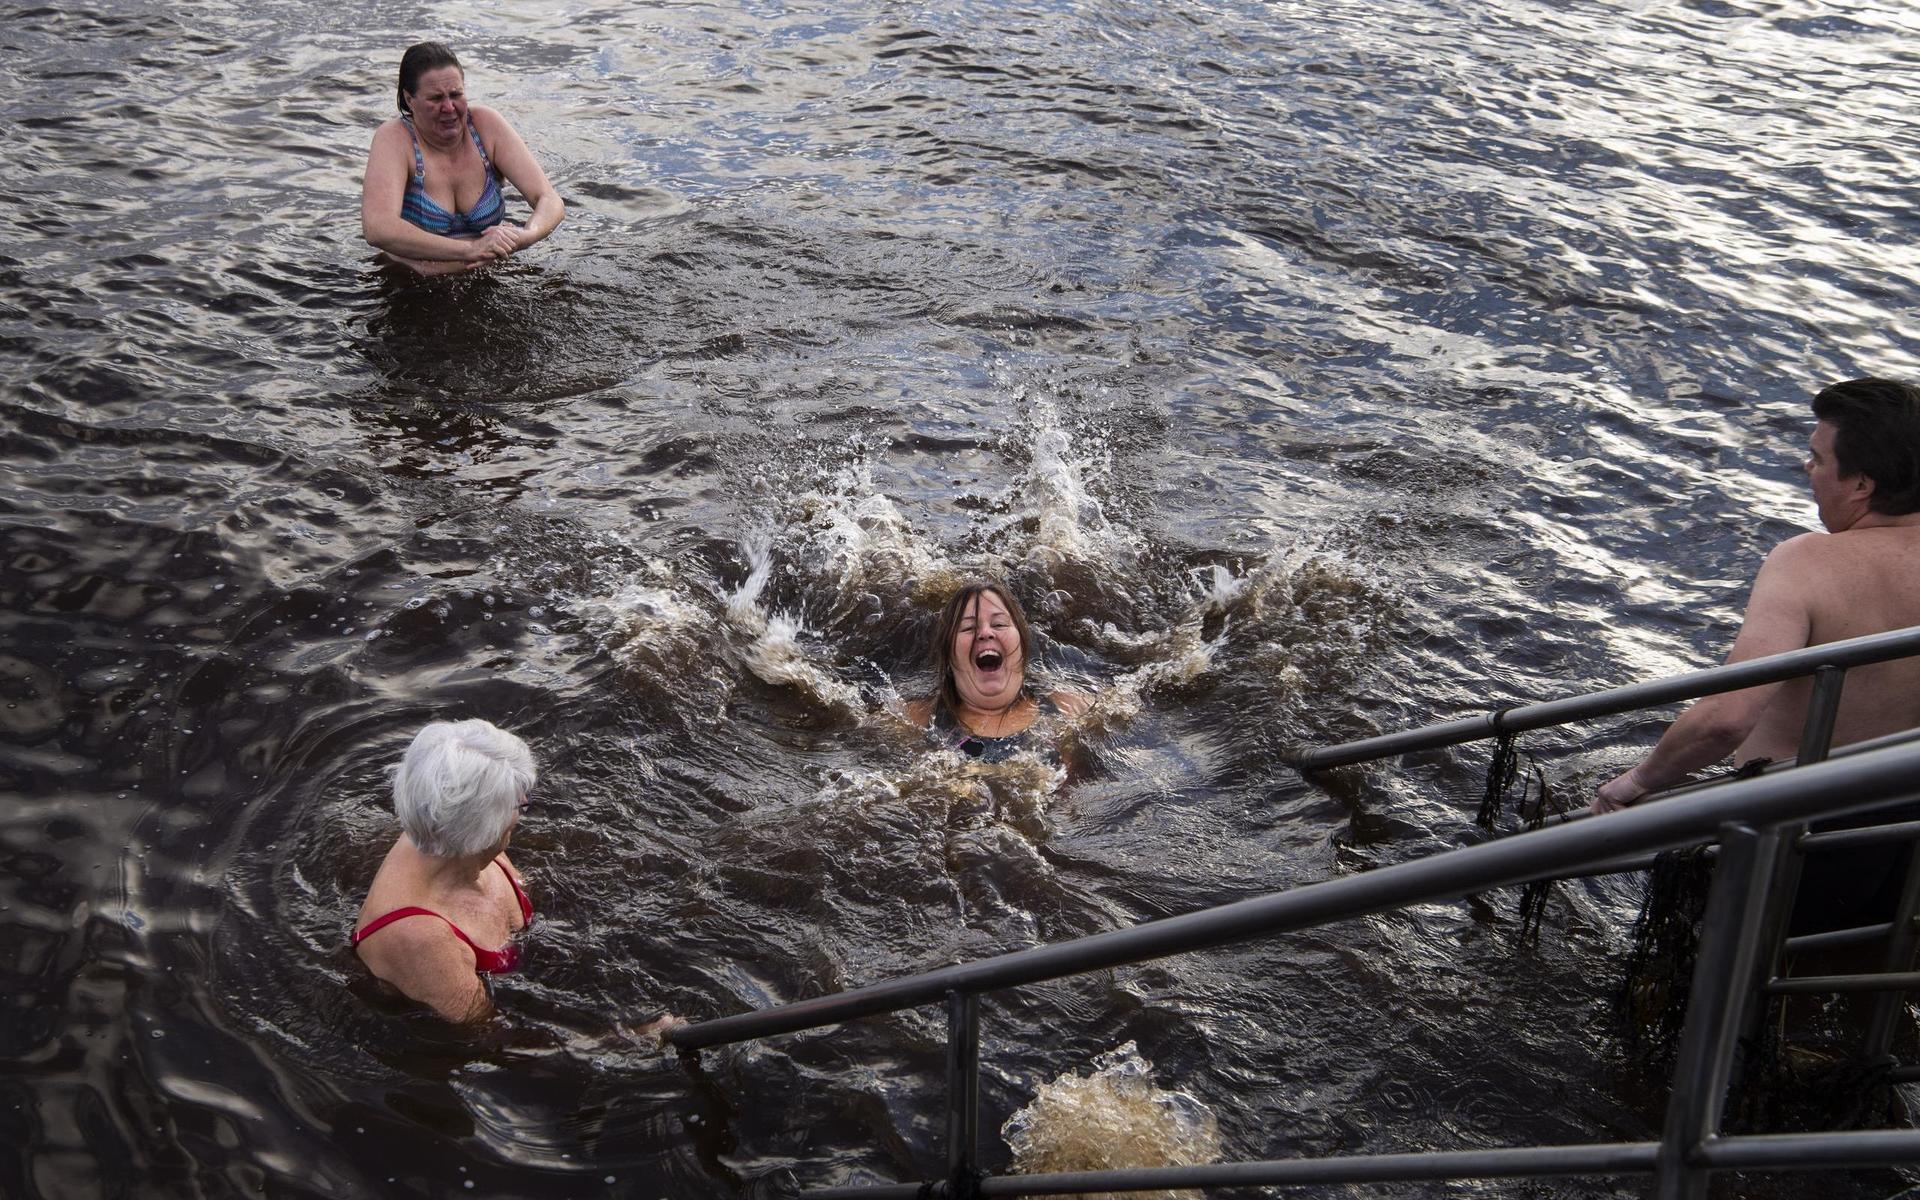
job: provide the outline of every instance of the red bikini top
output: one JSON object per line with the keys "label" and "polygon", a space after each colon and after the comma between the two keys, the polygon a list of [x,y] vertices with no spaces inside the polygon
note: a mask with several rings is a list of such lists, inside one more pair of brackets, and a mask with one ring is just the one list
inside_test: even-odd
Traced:
{"label": "red bikini top", "polygon": [[[460,929],[441,914],[416,906],[406,906],[391,911],[375,919],[352,935],[351,944],[355,946],[392,923],[413,916],[431,916],[442,920],[455,935],[473,951],[476,973],[489,974],[513,972],[517,967],[520,956],[520,945],[512,941],[499,951],[487,950],[479,947]],[[506,877],[519,903],[524,927],[532,922],[534,910],[530,900],[501,860],[497,859],[493,862]]]}

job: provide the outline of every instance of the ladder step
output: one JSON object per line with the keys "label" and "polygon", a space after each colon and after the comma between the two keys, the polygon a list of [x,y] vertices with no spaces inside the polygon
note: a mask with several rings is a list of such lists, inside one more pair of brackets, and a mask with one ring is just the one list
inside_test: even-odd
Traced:
{"label": "ladder step", "polygon": [[1776,977],[1770,980],[1765,989],[1768,994],[1817,994],[1886,991],[1920,990],[1920,972],[1904,972],[1849,975],[1795,977]]}

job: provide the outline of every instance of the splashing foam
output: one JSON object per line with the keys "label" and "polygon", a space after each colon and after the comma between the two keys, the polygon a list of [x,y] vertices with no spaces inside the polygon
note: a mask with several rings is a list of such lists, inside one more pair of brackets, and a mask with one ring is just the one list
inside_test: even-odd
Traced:
{"label": "splashing foam", "polygon": [[1396,596],[1381,580],[1336,555],[1321,553],[1292,555],[1267,563],[1245,577],[1246,591],[1233,604],[1233,617],[1251,632],[1253,644],[1247,651],[1247,666],[1269,681],[1272,689],[1280,695],[1343,689],[1386,634],[1386,620],[1396,607]]}
{"label": "splashing foam", "polygon": [[1099,451],[1076,453],[1070,435],[1063,427],[1056,406],[1043,400],[1033,408],[1034,431],[1027,490],[1036,523],[1035,540],[1027,555],[1030,561],[1057,564],[1061,562],[1110,562],[1134,556],[1135,547],[1107,520],[1100,503],[1088,486],[1088,479],[1111,474],[1111,462]]}
{"label": "splashing foam", "polygon": [[841,591],[912,584],[922,593],[954,574],[951,568],[929,552],[890,499],[875,487],[869,465],[863,460],[842,466],[824,491],[807,492],[797,499],[808,561],[820,563]]}
{"label": "splashing foam", "polygon": [[1109,623],[1099,629],[1082,626],[1089,638],[1140,664],[1097,692],[1092,707],[1075,724],[1079,732],[1113,728],[1138,716],[1153,691],[1191,687],[1209,674],[1221,653],[1232,655],[1238,667],[1256,672],[1278,694],[1294,694],[1339,678],[1380,634],[1380,616],[1389,601],[1377,584],[1356,573],[1352,566],[1323,552],[1288,551],[1240,575],[1219,564],[1194,570],[1189,580],[1187,607],[1165,631],[1129,635]]}
{"label": "splashing foam", "polygon": [[625,666],[655,666],[687,659],[699,651],[704,630],[710,620],[704,611],[667,588],[631,582],[606,601],[619,633],[611,645],[612,654]]}
{"label": "splashing foam", "polygon": [[748,648],[743,657],[744,663],[753,674],[769,684],[793,687],[809,694],[822,703],[857,715],[865,710],[857,688],[834,677],[812,660],[801,638],[802,627],[786,614],[776,614],[766,619],[761,633]]}
{"label": "splashing foam", "polygon": [[[1079,723],[1082,728],[1109,728],[1137,717],[1150,690],[1191,685],[1209,673],[1227,630],[1226,613],[1249,592],[1247,578],[1235,576],[1220,565],[1197,571],[1192,601],[1179,619],[1166,631],[1144,635],[1126,635],[1108,623],[1100,633],[1103,639],[1149,661],[1132,671],[1121,674],[1097,693],[1093,704]],[[1219,624],[1211,639],[1207,636],[1209,623]]]}
{"label": "splashing foam", "polygon": [[741,657],[746,668],[763,681],[773,685],[798,689],[825,705],[858,715],[866,708],[856,687],[837,678],[812,658],[801,622],[790,614],[767,614],[760,600],[772,571],[772,553],[769,543],[759,540],[748,544],[749,576],[728,600],[725,611],[728,621],[753,638]]}
{"label": "splashing foam", "polygon": [[771,575],[772,555],[770,543],[762,537],[744,545],[750,568],[748,576],[729,598],[724,612],[729,621],[749,634],[758,634],[765,630],[767,622],[766,614],[760,603],[760,597]]}
{"label": "splashing foam", "polygon": [[1064,768],[1026,750],[997,763],[987,764],[954,751],[936,750],[914,756],[903,772],[855,771],[834,772],[819,794],[820,798],[838,803],[860,803],[905,800],[931,800],[947,805],[987,801],[992,811],[1018,826],[1039,817],[1067,777]]}
{"label": "splashing foam", "polygon": [[[1039,1087],[1033,1101],[1010,1117],[1000,1130],[1013,1155],[1015,1171],[1022,1174],[1194,1165],[1218,1161],[1220,1149],[1217,1119],[1204,1103],[1187,1093],[1162,1090],[1151,1081],[1151,1065],[1140,1056],[1135,1042],[1129,1042],[1096,1058],[1090,1076],[1064,1075]],[[1122,1196],[1199,1200],[1196,1192],[1154,1191],[1095,1196],[1092,1200],[1122,1200]]]}

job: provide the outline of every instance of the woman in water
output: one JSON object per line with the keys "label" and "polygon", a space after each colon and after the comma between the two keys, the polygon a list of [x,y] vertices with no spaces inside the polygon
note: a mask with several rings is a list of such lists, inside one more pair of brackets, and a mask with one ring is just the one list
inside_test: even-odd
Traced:
{"label": "woman in water", "polygon": [[1092,702],[1084,694],[1062,691],[1035,693],[1027,684],[1025,670],[1031,659],[1032,633],[1018,601],[1000,584],[979,581],[965,584],[946,605],[935,627],[929,656],[939,683],[934,696],[910,702],[905,709],[911,723],[931,730],[944,745],[987,762],[1000,762],[1022,748],[1033,748],[1034,727],[1043,715],[1079,716]]}
{"label": "woman in water", "polygon": [[534,909],[504,851],[537,776],[531,755],[523,740],[482,720],[428,723],[414,738],[393,778],[392,795],[402,832],[379,868],[359,915],[352,943],[373,974],[453,1022],[480,1021],[493,1013],[483,977],[516,969],[520,948],[511,938],[531,922]]}
{"label": "woman in water", "polygon": [[[383,123],[375,133],[363,179],[362,234],[371,245],[423,274],[456,272],[501,259],[546,237],[562,221],[565,205],[524,143],[504,117],[488,107],[467,104],[462,67],[451,49],[434,41],[410,46],[400,63],[397,101],[401,115]],[[504,222],[505,204],[499,181],[503,175],[534,208],[524,227]]]}
{"label": "woman in water", "polygon": [[[485,977],[516,970],[521,951],[513,937],[533,921],[534,908],[505,852],[537,776],[531,755],[523,740],[482,720],[428,723],[413,739],[392,779],[393,804],[403,830],[376,873],[352,935],[352,945],[374,975],[454,1023],[479,1023],[494,1014]],[[655,1036],[685,1021],[669,1012],[641,1025],[615,1024],[615,1033],[628,1038]]]}

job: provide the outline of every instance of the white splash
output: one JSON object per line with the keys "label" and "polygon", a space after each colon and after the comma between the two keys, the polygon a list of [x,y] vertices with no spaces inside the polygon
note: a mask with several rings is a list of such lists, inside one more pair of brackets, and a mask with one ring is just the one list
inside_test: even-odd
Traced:
{"label": "white splash", "polygon": [[753,674],[768,684],[797,688],[823,703],[856,714],[862,713],[865,707],[857,688],[835,677],[813,661],[800,624],[787,614],[774,614],[766,619],[762,631],[744,652],[743,661]]}
{"label": "white splash", "polygon": [[[1032,1102],[1011,1116],[1000,1131],[1012,1153],[1015,1172],[1024,1174],[1195,1165],[1218,1161],[1220,1150],[1217,1116],[1201,1101],[1188,1093],[1162,1089],[1153,1082],[1151,1065],[1139,1055],[1136,1043],[1130,1042],[1095,1058],[1090,1076],[1065,1074],[1039,1087]],[[1169,1199],[1195,1193],[1158,1191],[1124,1194]]]}
{"label": "white splash", "polygon": [[1192,591],[1202,612],[1225,612],[1237,601],[1247,594],[1248,585],[1246,577],[1235,575],[1219,563],[1193,571]]}
{"label": "white splash", "polygon": [[843,465],[833,476],[825,490],[803,493],[797,503],[808,562],[819,563],[841,591],[927,580],[950,573],[903,517],[892,501],[875,487],[869,464],[862,460]]}
{"label": "white splash", "polygon": [[1033,436],[1030,468],[1025,491],[1036,527],[1028,558],[1038,561],[1082,561],[1111,560],[1131,550],[1126,538],[1110,524],[1088,481],[1111,475],[1110,457],[1098,451],[1076,450],[1071,436],[1063,426],[1057,408],[1050,401],[1039,401],[1032,409]]}
{"label": "white splash", "polygon": [[857,688],[839,679],[814,659],[814,641],[804,637],[804,627],[798,618],[788,613],[768,614],[760,600],[773,571],[773,556],[769,542],[758,538],[745,546],[750,569],[748,576],[726,602],[726,620],[753,639],[742,653],[742,664],[757,677],[771,685],[796,688],[824,704],[858,715],[866,709]]}
{"label": "white splash", "polygon": [[766,615],[760,604],[760,598],[770,577],[772,568],[772,555],[770,543],[764,538],[756,538],[745,544],[749,567],[749,575],[728,599],[725,610],[727,620],[748,633],[758,633],[766,627]]}
{"label": "white splash", "polygon": [[604,602],[605,610],[611,615],[615,629],[609,645],[614,657],[630,667],[649,661],[654,663],[687,662],[699,652],[712,618],[696,604],[669,588],[636,582],[627,584]]}

